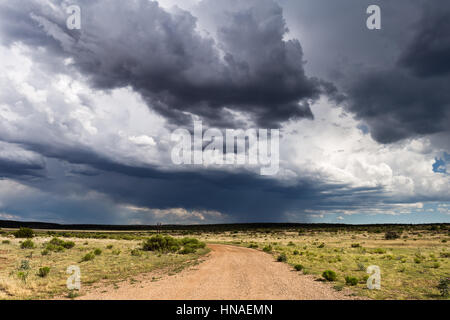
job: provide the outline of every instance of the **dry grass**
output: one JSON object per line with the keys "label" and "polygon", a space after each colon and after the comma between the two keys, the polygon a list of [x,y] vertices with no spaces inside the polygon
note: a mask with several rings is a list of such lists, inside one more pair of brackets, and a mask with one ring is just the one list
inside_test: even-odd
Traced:
{"label": "dry grass", "polygon": [[[441,277],[450,276],[449,242],[442,242],[442,240],[450,241],[448,233],[424,232],[403,233],[402,238],[394,240],[384,240],[384,234],[379,234],[363,232],[321,232],[311,231],[299,236],[298,232],[275,231],[267,233],[263,232],[226,232],[218,234],[205,234],[200,238],[204,241],[235,244],[244,246],[257,245],[259,249],[269,245],[273,248],[272,253],[275,257],[282,253],[286,254],[288,263],[292,265],[301,264],[304,268],[304,273],[316,275],[319,280],[324,270],[334,270],[339,275],[334,287],[338,290],[346,286],[345,276],[357,277],[360,281],[356,286],[350,286],[351,290],[357,295],[377,299],[441,299],[439,292],[436,287]],[[381,270],[381,290],[367,290],[365,279],[368,275],[365,269],[370,265],[378,265]],[[361,247],[352,247],[352,244],[359,244]]]}
{"label": "dry grass", "polygon": [[[134,240],[90,239],[62,238],[66,241],[75,241],[75,247],[59,252],[50,252],[46,255],[41,255],[46,243],[52,239],[48,237],[38,237],[32,238],[37,247],[33,249],[21,249],[19,244],[22,240],[9,237],[0,237],[0,299],[43,299],[67,295],[66,281],[69,276],[66,272],[67,266],[76,265],[80,267],[82,288],[79,294],[83,293],[92,284],[100,281],[113,282],[126,279],[138,274],[164,268],[168,272],[176,272],[183,268],[186,262],[194,260],[207,251],[202,249],[193,254],[182,255],[178,254],[160,254],[153,252],[142,251],[140,256],[133,256],[130,251],[140,247],[141,241]],[[93,252],[97,247],[103,252],[90,261],[81,262],[82,258],[86,253]],[[39,277],[38,272],[40,267],[50,267],[50,273],[45,277]],[[29,270],[21,270],[22,261],[28,261]],[[1,243],[7,239],[11,243]]]}

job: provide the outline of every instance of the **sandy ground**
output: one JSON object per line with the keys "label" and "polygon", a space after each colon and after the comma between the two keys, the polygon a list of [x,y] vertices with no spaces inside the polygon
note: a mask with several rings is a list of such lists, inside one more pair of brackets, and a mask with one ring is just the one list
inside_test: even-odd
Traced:
{"label": "sandy ground", "polygon": [[148,299],[187,300],[196,299],[200,300],[211,299],[217,300],[226,299],[285,299],[289,300],[318,299],[356,299],[348,294],[351,293],[344,290],[339,292],[332,289],[331,285],[315,280],[313,276],[305,275],[295,271],[285,263],[276,262],[273,256],[260,251],[247,248],[226,245],[210,244],[211,251],[200,264],[186,269],[172,276],[166,275],[156,281],[151,279],[156,275],[149,274],[134,278],[137,282],[126,281],[119,283],[115,286],[102,286],[92,289],[78,299],[127,299]]}

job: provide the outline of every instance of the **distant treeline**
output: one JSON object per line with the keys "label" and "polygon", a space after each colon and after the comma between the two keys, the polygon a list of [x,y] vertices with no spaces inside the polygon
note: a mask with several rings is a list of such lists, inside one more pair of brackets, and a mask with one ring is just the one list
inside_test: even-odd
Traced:
{"label": "distant treeline", "polygon": [[228,224],[194,225],[107,225],[85,224],[61,224],[41,222],[28,222],[0,220],[0,228],[15,228],[26,227],[34,229],[68,230],[105,231],[135,231],[180,230],[204,232],[233,231],[253,231],[276,230],[282,231],[293,230],[298,231],[307,230],[328,231],[349,230],[358,231],[381,232],[392,229],[401,229],[405,230],[420,229],[438,230],[442,231],[446,230],[450,230],[450,223],[422,224],[374,224],[360,225],[338,224],[325,224],[315,223],[311,224],[299,223],[250,223]]}

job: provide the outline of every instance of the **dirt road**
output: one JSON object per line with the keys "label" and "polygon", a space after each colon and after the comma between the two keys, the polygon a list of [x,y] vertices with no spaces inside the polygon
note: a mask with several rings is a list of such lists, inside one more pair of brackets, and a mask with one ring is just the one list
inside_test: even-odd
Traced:
{"label": "dirt road", "polygon": [[338,292],[332,289],[330,285],[317,281],[311,276],[294,271],[291,267],[284,263],[276,262],[273,256],[260,251],[240,247],[216,244],[218,245],[209,245],[211,251],[204,261],[198,265],[186,269],[172,276],[165,276],[156,282],[150,277],[143,277],[135,283],[125,281],[115,286],[101,287],[90,290],[87,294],[80,297],[80,299],[172,299],[176,300],[181,299],[292,299],[355,299],[347,295],[344,291]]}

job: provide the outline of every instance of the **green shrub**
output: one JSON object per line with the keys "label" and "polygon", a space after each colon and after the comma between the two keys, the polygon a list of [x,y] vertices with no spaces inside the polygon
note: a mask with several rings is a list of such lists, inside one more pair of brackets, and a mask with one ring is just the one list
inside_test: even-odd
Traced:
{"label": "green shrub", "polygon": [[42,251],[41,250],[41,255],[45,256],[49,254],[49,250],[45,249]]}
{"label": "green shrub", "polygon": [[121,252],[122,251],[118,249],[114,249],[113,251],[112,249],[112,254],[117,255],[119,255]]}
{"label": "green shrub", "polygon": [[375,248],[373,251],[373,253],[380,254],[385,254],[386,252],[386,250],[381,248]]}
{"label": "green shrub", "polygon": [[32,238],[34,235],[34,233],[32,229],[28,228],[20,228],[20,229],[13,233],[13,235],[17,238]]}
{"label": "green shrub", "polygon": [[304,269],[303,265],[299,264],[296,264],[294,267],[294,268],[296,271],[300,271]]}
{"label": "green shrub", "polygon": [[272,246],[270,245],[268,245],[264,247],[263,250],[265,252],[271,252],[272,250]]}
{"label": "green shrub", "polygon": [[299,255],[299,251],[298,250],[294,250],[293,253],[293,255]]}
{"label": "green shrub", "polygon": [[449,296],[449,292],[450,278],[448,277],[443,277],[445,278],[441,278],[439,283],[437,287],[437,288],[440,292],[442,297],[447,297]]}
{"label": "green shrub", "polygon": [[325,244],[326,243],[322,243],[317,247],[320,248],[324,248]]}
{"label": "green shrub", "polygon": [[113,244],[112,246],[111,244],[106,247],[108,249],[112,249],[113,248]]}
{"label": "green shrub", "polygon": [[21,248],[24,249],[31,249],[35,248],[35,245],[33,241],[29,239],[25,240],[25,241],[21,243]]}
{"label": "green shrub", "polygon": [[191,254],[196,252],[196,248],[191,246],[192,245],[186,245],[178,252],[181,254]]}
{"label": "green shrub", "polygon": [[355,277],[350,276],[346,276],[345,279],[346,284],[352,286],[353,286],[357,285],[358,281],[359,280]]}
{"label": "green shrub", "polygon": [[65,241],[63,245],[64,248],[69,249],[73,248],[75,245],[76,244],[72,241]]}
{"label": "green shrub", "polygon": [[97,248],[95,248],[93,252],[94,254],[98,256],[99,255],[101,255],[102,251],[101,249]]}
{"label": "green shrub", "polygon": [[134,249],[132,250],[131,251],[131,255],[134,256],[138,256],[138,257],[142,256],[142,251],[138,249]]}
{"label": "green shrub", "polygon": [[337,277],[336,273],[334,271],[330,270],[327,270],[323,272],[322,275],[323,278],[328,281],[336,281]]}
{"label": "green shrub", "polygon": [[252,243],[248,245],[248,249],[249,248],[255,249],[258,248],[258,245],[253,243]]}
{"label": "green shrub", "polygon": [[365,266],[362,262],[358,262],[357,265],[359,271],[364,271],[366,270]]}
{"label": "green shrub", "polygon": [[83,257],[81,261],[84,262],[86,262],[94,259],[95,258],[95,254],[91,252],[89,253],[88,253],[84,256]]}
{"label": "green shrub", "polygon": [[174,238],[170,236],[155,235],[148,239],[144,241],[142,246],[142,250],[147,251],[157,251],[165,253],[168,252],[175,252],[179,250],[180,248],[180,243]]}
{"label": "green shrub", "polygon": [[20,271],[17,273],[17,277],[21,280],[26,283],[28,276],[28,272]]}
{"label": "green shrub", "polygon": [[400,236],[397,232],[393,231],[387,231],[384,236],[386,240],[391,240],[400,238]]}
{"label": "green shrub", "polygon": [[354,243],[352,244],[351,245],[352,248],[358,248],[362,246],[358,243]]}
{"label": "green shrub", "polygon": [[281,253],[277,258],[277,261],[280,262],[285,262],[287,261],[287,257],[285,253]]}
{"label": "green shrub", "polygon": [[2,240],[2,244],[10,244],[10,240]]}
{"label": "green shrub", "polygon": [[291,240],[288,244],[288,246],[295,246],[295,245]]}
{"label": "green shrub", "polygon": [[41,267],[38,272],[38,276],[43,278],[47,276],[49,274],[50,270],[50,268],[48,267]]}

